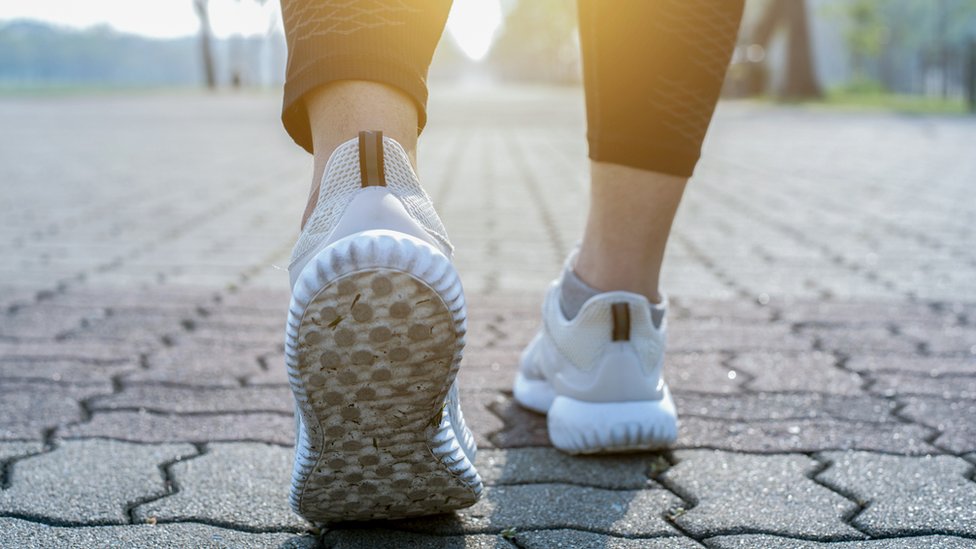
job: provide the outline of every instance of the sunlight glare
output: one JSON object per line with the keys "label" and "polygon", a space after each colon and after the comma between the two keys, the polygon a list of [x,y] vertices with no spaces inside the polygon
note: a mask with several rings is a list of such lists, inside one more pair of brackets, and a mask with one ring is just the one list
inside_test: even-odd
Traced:
{"label": "sunlight glare", "polygon": [[449,33],[459,47],[466,56],[475,61],[481,61],[489,51],[502,22],[501,8],[498,0],[455,0],[448,19],[447,26]]}

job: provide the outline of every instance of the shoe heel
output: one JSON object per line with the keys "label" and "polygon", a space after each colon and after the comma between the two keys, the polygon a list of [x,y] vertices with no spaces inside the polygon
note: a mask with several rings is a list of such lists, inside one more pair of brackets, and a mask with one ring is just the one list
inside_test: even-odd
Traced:
{"label": "shoe heel", "polygon": [[310,261],[303,270],[293,292],[286,337],[286,363],[301,417],[291,495],[292,508],[311,522],[384,519],[441,513],[472,505],[481,493],[481,480],[473,465],[474,447],[464,426],[452,424],[454,399],[448,399],[460,363],[465,333],[465,306],[460,281],[449,259],[424,241],[393,231],[364,231],[339,240]]}

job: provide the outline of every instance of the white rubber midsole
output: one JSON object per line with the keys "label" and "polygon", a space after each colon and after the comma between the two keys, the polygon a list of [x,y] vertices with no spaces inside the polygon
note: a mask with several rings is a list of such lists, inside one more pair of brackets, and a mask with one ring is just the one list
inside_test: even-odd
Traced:
{"label": "white rubber midsole", "polygon": [[519,372],[514,385],[514,396],[519,404],[529,409],[546,415],[550,440],[556,448],[571,453],[625,452],[663,448],[673,443],[677,438],[678,421],[675,406],[667,385],[663,387],[661,400],[610,402],[588,402],[556,394],[551,385],[544,380],[529,379]]}

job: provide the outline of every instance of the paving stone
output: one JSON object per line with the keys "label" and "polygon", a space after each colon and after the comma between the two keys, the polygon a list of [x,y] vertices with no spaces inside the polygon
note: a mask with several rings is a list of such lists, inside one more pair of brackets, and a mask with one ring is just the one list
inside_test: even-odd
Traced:
{"label": "paving stone", "polygon": [[41,442],[19,442],[0,442],[0,461],[11,460],[34,454],[41,453],[45,445]]}
{"label": "paving stone", "polygon": [[872,536],[910,535],[935,533],[954,534],[973,536],[976,532],[976,484],[971,479],[973,465],[965,460],[951,456],[934,456],[914,457],[886,455],[863,452],[830,452],[821,455],[832,464],[817,476],[818,480],[864,503],[865,508],[853,518],[852,524]]}
{"label": "paving stone", "polygon": [[276,350],[273,352],[266,353],[258,357],[258,363],[262,365],[257,372],[252,374],[241,377],[247,386],[282,386],[287,387],[289,384],[287,370],[285,363],[283,351]]}
{"label": "paving stone", "polygon": [[79,401],[103,393],[112,391],[111,386],[87,386],[81,387],[61,385],[48,382],[37,382],[4,380],[0,388],[0,440],[42,439],[46,430],[57,426],[79,421],[86,415]]}
{"label": "paving stone", "polygon": [[930,327],[913,326],[904,328],[905,333],[922,341],[927,351],[933,354],[942,355],[954,355],[966,357],[976,356],[976,327],[972,326],[948,327],[934,326]]}
{"label": "paving stone", "polygon": [[[234,291],[222,292],[218,295],[215,302],[220,311],[230,314],[239,310],[249,314],[260,312],[271,314],[286,314],[290,297],[291,297],[286,285],[281,289],[273,289],[258,287],[252,287],[240,288]],[[282,327],[285,321],[282,320]]]}
{"label": "paving stone", "polygon": [[133,512],[138,520],[156,519],[163,522],[180,521],[195,521],[228,526],[267,530],[287,529],[299,531],[306,527],[306,523],[291,511],[288,502],[293,453],[290,448],[250,443],[215,443],[207,446],[203,455],[174,464],[170,471],[180,489],[176,494],[138,506]]}
{"label": "paving stone", "polygon": [[967,539],[942,535],[870,540],[831,542],[821,542],[766,535],[714,536],[704,541],[708,547],[716,549],[909,549],[928,548],[951,549],[971,549],[974,545],[972,539]]}
{"label": "paving stone", "polygon": [[920,302],[916,303],[895,301],[886,301],[874,302],[866,300],[829,301],[821,300],[792,300],[789,304],[781,308],[781,316],[786,321],[811,325],[856,327],[885,326],[891,322],[900,323],[904,318],[927,323],[944,323],[944,316],[933,309],[926,303]]}
{"label": "paving stone", "polygon": [[673,352],[669,350],[665,356],[664,377],[673,393],[688,391],[711,393],[739,393],[744,380],[724,364],[729,357],[722,353]]}
{"label": "paving stone", "polygon": [[899,421],[890,414],[897,404],[891,400],[868,396],[848,396],[813,393],[786,394],[782,393],[754,393],[731,396],[720,396],[697,393],[682,393],[674,395],[680,418],[693,416],[731,420],[831,419],[870,422],[892,422]]}
{"label": "paving stone", "polygon": [[890,397],[902,395],[931,395],[949,399],[976,399],[976,372],[967,376],[950,375],[938,377],[886,372],[877,372],[870,375],[874,383],[869,387],[872,393]]}
{"label": "paving stone", "polygon": [[60,335],[77,329],[86,321],[92,321],[104,317],[105,311],[99,308],[86,309],[57,307],[50,304],[38,304],[22,308],[13,313],[7,314],[0,314],[0,338],[35,339],[52,339]]}
{"label": "paving stone", "polygon": [[483,391],[467,391],[462,388],[460,397],[461,407],[465,422],[474,435],[478,448],[495,448],[494,435],[505,427],[502,420],[491,410],[496,402],[504,402],[506,397],[498,393]]}
{"label": "paving stone", "polygon": [[976,400],[955,400],[929,396],[907,396],[896,399],[904,405],[899,414],[916,422],[936,429],[941,434],[931,443],[952,453],[963,453],[976,450]]}
{"label": "paving stone", "polygon": [[885,327],[872,327],[860,328],[838,327],[825,328],[821,327],[803,327],[801,332],[818,340],[822,349],[852,355],[872,353],[897,353],[909,355],[917,353],[919,341],[915,338],[904,334],[895,334]]}
{"label": "paving stone", "polygon": [[191,331],[194,338],[205,341],[214,341],[245,346],[249,348],[260,347],[266,348],[281,344],[284,340],[285,323],[271,325],[236,323],[216,323],[207,319],[198,323]]}
{"label": "paving stone", "polygon": [[202,386],[225,387],[236,387],[240,385],[240,379],[262,372],[258,359],[260,353],[254,350],[234,345],[220,345],[216,346],[191,339],[181,339],[180,344],[170,347],[162,347],[149,354],[147,358],[148,368],[127,375],[124,379],[127,383],[143,383],[160,382]]}
{"label": "paving stone", "polygon": [[760,532],[809,537],[841,536],[859,538],[862,534],[845,523],[843,517],[857,508],[855,504],[811,481],[807,476],[819,466],[818,462],[801,455],[758,456],[708,450],[675,452],[677,463],[662,475],[661,481],[693,501],[693,506],[682,513],[675,513],[673,520],[687,532],[697,538],[735,532]]}
{"label": "paving stone", "polygon": [[58,360],[65,360],[98,363],[122,363],[131,362],[138,359],[139,350],[136,346],[124,345],[110,345],[103,342],[70,340],[42,341],[23,340],[11,341],[0,340],[0,355],[4,362]]}
{"label": "paving stone", "polygon": [[166,336],[172,339],[177,338],[186,331],[181,324],[182,319],[175,316],[160,314],[154,311],[118,312],[104,318],[89,323],[67,333],[66,337],[67,341],[78,340],[85,340],[115,342],[123,342],[128,345],[137,344],[141,347],[154,348],[159,345],[162,337]]}
{"label": "paving stone", "polygon": [[294,442],[294,420],[292,414],[275,414],[263,413],[180,415],[125,411],[113,412],[96,412],[88,422],[59,429],[56,434],[61,437],[70,439],[75,438],[101,437],[146,443],[173,442],[255,441],[291,446]]}
{"label": "paving stone", "polygon": [[115,286],[107,287],[75,286],[71,291],[59,294],[52,299],[52,303],[60,307],[105,308],[115,312],[133,312],[181,317],[194,315],[198,307],[210,303],[217,292],[212,289],[167,288],[158,286],[144,286],[140,288],[131,288]]}
{"label": "paving stone", "polygon": [[359,529],[335,529],[327,532],[323,538],[324,544],[331,549],[357,549],[361,548],[382,549],[416,548],[433,549],[512,549],[516,547],[500,535],[437,536],[387,530]]}
{"label": "paving stone", "polygon": [[806,391],[848,395],[862,394],[863,378],[858,374],[840,369],[836,364],[837,360],[832,354],[820,352],[802,353],[770,353],[740,353],[729,361],[729,367],[734,371],[747,375],[749,379],[744,383],[747,388],[757,391]]}
{"label": "paving stone", "polygon": [[669,295],[670,307],[669,314],[671,319],[683,321],[687,319],[696,320],[704,320],[719,319],[736,322],[748,322],[760,324],[772,320],[774,311],[772,307],[764,306],[753,300],[736,299],[730,300],[724,300],[693,298],[687,298]]}
{"label": "paving stone", "polygon": [[666,490],[660,489],[638,490],[608,490],[559,484],[532,484],[528,485],[488,487],[478,503],[453,515],[396,521],[390,523],[393,528],[439,535],[455,535],[465,533],[499,533],[507,529],[523,530],[536,529],[576,528],[594,532],[626,536],[649,536],[676,535],[677,531],[663,519],[665,511],[681,504],[681,500]]}
{"label": "paving stone", "polygon": [[673,351],[687,352],[694,351],[704,352],[713,351],[738,352],[743,351],[803,351],[812,350],[812,342],[809,337],[792,333],[789,326],[777,324],[771,325],[727,324],[714,326],[690,324],[683,326],[676,324],[669,326],[668,348]]}
{"label": "paving stone", "polygon": [[139,366],[135,361],[104,363],[75,360],[44,359],[40,360],[14,359],[6,360],[0,357],[0,379],[9,380],[44,380],[54,382],[62,382],[77,386],[93,385],[100,386],[112,383],[112,378],[136,370]]}
{"label": "paving stone", "polygon": [[316,539],[309,535],[298,535],[290,533],[248,533],[207,525],[190,523],[174,524],[109,526],[59,527],[11,518],[0,518],[0,545],[28,549],[40,549],[54,547],[115,547],[170,548],[174,547],[257,548],[276,547],[280,549],[314,548],[318,546]]}
{"label": "paving stone", "polygon": [[584,531],[563,529],[564,530],[540,530],[525,532],[515,532],[513,539],[521,547],[525,549],[544,549],[557,548],[590,549],[681,549],[701,548],[700,544],[687,538],[673,536],[650,538],[626,538],[616,537]]}
{"label": "paving stone", "polygon": [[647,475],[668,463],[652,453],[628,456],[571,456],[551,448],[526,448],[508,450],[479,450],[476,463],[483,481],[489,485],[501,485],[543,483],[561,483],[612,489],[642,489],[654,485]]}
{"label": "paving stone", "polygon": [[862,372],[878,372],[887,371],[920,374],[935,376],[950,374],[976,374],[976,355],[969,357],[940,357],[893,355],[858,355],[850,358],[846,365],[850,369]]}
{"label": "paving stone", "polygon": [[192,445],[140,445],[108,440],[64,441],[50,452],[22,459],[8,469],[9,486],[0,492],[0,512],[76,524],[123,524],[129,522],[127,506],[138,501],[165,495],[169,490],[158,467],[165,462],[197,454]]}
{"label": "paving stone", "polygon": [[119,392],[92,399],[89,409],[96,410],[111,410],[128,409],[145,410],[153,412],[195,413],[218,412],[250,412],[259,411],[289,414],[294,412],[294,399],[288,387],[193,388],[152,385],[126,386]]}
{"label": "paving stone", "polygon": [[922,426],[897,423],[885,423],[838,421],[830,419],[754,421],[750,422],[717,420],[697,417],[680,418],[677,448],[715,448],[724,450],[746,452],[806,452],[839,449],[858,449],[910,454],[922,454],[939,451],[928,443],[932,430]]}
{"label": "paving stone", "polygon": [[469,345],[465,351],[464,359],[458,375],[459,386],[465,389],[490,390],[511,390],[518,369],[519,351],[479,348],[473,348]]}
{"label": "paving stone", "polygon": [[500,430],[489,436],[491,441],[499,448],[513,448],[537,446],[551,446],[548,436],[548,430],[545,416],[541,414],[528,410],[518,405],[510,395],[496,396],[489,406],[490,411],[501,420]]}

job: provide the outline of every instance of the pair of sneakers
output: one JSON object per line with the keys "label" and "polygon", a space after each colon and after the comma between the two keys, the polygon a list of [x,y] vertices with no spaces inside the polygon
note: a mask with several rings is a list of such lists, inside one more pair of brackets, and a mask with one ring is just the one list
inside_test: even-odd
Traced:
{"label": "pair of sneakers", "polygon": [[[474,465],[476,446],[462,416],[456,379],[465,339],[466,311],[461,282],[451,260],[453,250],[443,226],[400,144],[378,132],[360,132],[359,137],[342,144],[328,160],[316,206],[298,239],[289,268],[292,290],[286,333],[286,364],[296,403],[296,445],[290,499],[293,509],[312,523],[404,517],[443,513],[475,504],[484,487]],[[675,408],[661,375],[667,319],[655,313],[645,297],[627,292],[606,292],[588,299],[576,315],[567,319],[559,305],[560,279],[551,284],[543,308],[542,327],[522,354],[513,395],[522,406],[547,415],[552,445],[569,453],[617,452],[659,448],[675,441],[677,429]]]}

